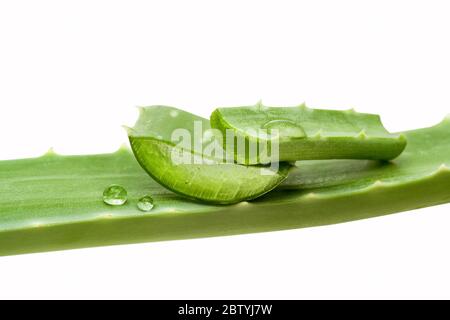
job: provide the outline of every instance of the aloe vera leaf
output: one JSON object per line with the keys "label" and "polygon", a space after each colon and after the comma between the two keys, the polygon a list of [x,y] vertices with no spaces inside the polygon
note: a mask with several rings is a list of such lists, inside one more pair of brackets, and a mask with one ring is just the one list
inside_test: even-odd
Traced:
{"label": "aloe vera leaf", "polygon": [[[288,229],[331,224],[366,218],[450,202],[450,118],[434,127],[404,133],[409,142],[404,153],[391,163],[345,160],[327,161],[325,166],[317,162],[301,162],[281,187],[252,202],[244,202],[227,207],[195,202],[179,196],[161,186],[145,173],[128,150],[122,148],[114,154],[82,156],[62,156],[50,154],[34,159],[0,161],[0,255],[4,255],[107,245],[228,235]],[[128,191],[128,202],[122,206],[113,207],[102,203],[102,191],[112,183],[123,185]],[[154,198],[155,207],[149,212],[142,212],[136,208],[137,199],[148,193]]]}
{"label": "aloe vera leaf", "polygon": [[[140,108],[140,116],[134,127],[129,129],[128,133],[131,146],[136,158],[143,168],[157,181],[162,185],[171,190],[187,197],[213,203],[228,204],[256,198],[276,187],[285,179],[291,166],[286,163],[281,163],[278,168],[273,169],[262,166],[246,166],[224,161],[223,151],[219,143],[217,147],[222,151],[222,157],[214,153],[207,155],[202,152],[215,141],[213,133],[208,120],[175,108],[164,106],[153,106]],[[180,129],[189,134],[188,145],[181,146],[172,137],[175,131]],[[182,150],[187,151],[188,161],[173,161],[173,153],[179,154]],[[195,147],[194,142],[201,142],[201,146]]]}
{"label": "aloe vera leaf", "polygon": [[[294,107],[267,107],[259,103],[254,106],[226,108],[218,108],[212,113],[210,118],[212,127],[218,129],[226,136],[227,130],[232,132],[236,137],[245,139],[248,145],[267,146],[274,137],[268,137],[267,132],[274,129],[278,130],[278,143],[279,153],[276,157],[281,161],[340,159],[390,160],[396,158],[404,149],[406,145],[406,138],[400,134],[391,134],[384,128],[378,115],[361,113],[357,113],[353,109],[341,111],[333,110],[312,109],[302,105]],[[229,152],[234,153],[236,162],[247,164],[265,163],[270,161],[270,150],[268,155],[262,152],[251,154],[248,150],[238,151],[236,145],[227,148]]]}

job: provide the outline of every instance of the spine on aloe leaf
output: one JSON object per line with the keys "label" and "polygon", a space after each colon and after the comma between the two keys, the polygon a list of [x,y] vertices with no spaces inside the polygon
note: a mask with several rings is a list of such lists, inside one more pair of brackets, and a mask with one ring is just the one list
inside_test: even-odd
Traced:
{"label": "spine on aloe leaf", "polygon": [[[234,136],[245,140],[248,148],[243,151],[239,151],[236,145],[229,146],[229,139],[223,138],[224,146],[228,152],[233,154],[237,162],[247,164],[270,163],[274,155],[270,151],[270,145],[276,142],[277,152],[276,157],[278,161],[341,159],[391,160],[399,156],[406,146],[406,138],[400,134],[391,134],[384,128],[378,115],[361,113],[356,112],[352,109],[343,111],[314,109],[309,108],[304,105],[293,107],[267,107],[259,103],[254,106],[226,108],[217,108],[210,117],[212,127],[221,131],[223,137]],[[259,151],[255,154],[251,154],[252,147]],[[260,152],[264,148],[270,152]]]}

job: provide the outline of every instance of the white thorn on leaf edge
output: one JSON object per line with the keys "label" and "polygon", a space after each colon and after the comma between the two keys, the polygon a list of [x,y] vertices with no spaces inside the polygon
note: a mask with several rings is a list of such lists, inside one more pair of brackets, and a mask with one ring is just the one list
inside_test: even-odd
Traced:
{"label": "white thorn on leaf edge", "polygon": [[324,130],[320,129],[311,137],[318,139],[324,138],[323,137],[323,131]]}
{"label": "white thorn on leaf edge", "polygon": [[307,194],[304,196],[306,199],[317,199],[318,197],[317,193],[311,192]]}
{"label": "white thorn on leaf edge", "polygon": [[360,131],[357,136],[359,139],[366,139],[368,137],[366,132],[364,129]]}
{"label": "white thorn on leaf edge", "polygon": [[386,183],[381,181],[382,180],[378,180],[374,182],[371,186],[372,187],[381,187],[386,185]]}

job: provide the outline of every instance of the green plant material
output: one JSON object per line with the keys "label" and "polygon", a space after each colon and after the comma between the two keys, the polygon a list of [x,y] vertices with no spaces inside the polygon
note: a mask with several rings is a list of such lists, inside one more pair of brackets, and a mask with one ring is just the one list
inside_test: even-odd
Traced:
{"label": "green plant material", "polygon": [[[291,166],[286,163],[281,163],[279,170],[273,170],[269,167],[261,166],[247,166],[225,162],[223,149],[216,140],[208,120],[175,108],[163,106],[153,106],[140,109],[139,119],[133,128],[128,128],[128,133],[131,146],[136,158],[143,168],[157,181],[168,189],[187,197],[213,203],[228,204],[250,199],[256,198],[276,187],[285,179]],[[218,152],[205,153],[213,147]],[[180,142],[175,139],[179,133]]]}
{"label": "green plant material", "polygon": [[[407,141],[403,135],[391,134],[384,128],[378,115],[358,113],[353,110],[342,111],[314,109],[308,108],[304,105],[293,107],[267,107],[259,103],[257,105],[248,107],[218,108],[211,114],[211,126],[221,131],[225,142],[224,144],[228,152],[234,153],[236,162],[247,164],[269,163],[271,155],[270,142],[277,138],[279,149],[278,160],[283,161],[338,159],[355,159],[388,160],[396,158],[404,149]],[[238,150],[237,144],[232,145],[226,144],[232,139],[226,139],[228,130],[235,136],[246,140],[247,150]],[[278,130],[278,135],[269,135],[272,129]],[[250,153],[252,144],[257,152]]]}
{"label": "green plant material", "polygon": [[[222,206],[195,202],[179,196],[161,186],[146,174],[129,151],[123,148],[114,154],[82,156],[62,156],[50,154],[34,159],[0,161],[0,254],[4,255],[95,246],[228,235],[324,225],[366,218],[450,202],[450,118],[435,127],[405,133],[409,143],[404,153],[391,163],[382,163],[374,161],[332,160],[324,162],[300,162],[281,187],[256,200],[228,206]],[[103,189],[113,183],[125,187],[128,192],[128,200],[123,206],[108,206],[102,202]],[[151,195],[154,200],[154,208],[147,213],[137,209],[137,201],[145,194]]]}

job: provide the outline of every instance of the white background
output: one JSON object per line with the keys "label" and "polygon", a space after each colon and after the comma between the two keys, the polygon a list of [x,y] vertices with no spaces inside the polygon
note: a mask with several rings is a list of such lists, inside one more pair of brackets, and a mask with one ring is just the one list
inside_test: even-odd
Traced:
{"label": "white background", "polygon": [[[114,152],[127,139],[121,124],[132,124],[137,115],[136,105],[167,104],[206,116],[216,107],[252,104],[261,99],[267,105],[294,105],[306,101],[309,106],[340,109],[354,107],[359,111],[380,113],[388,130],[397,131],[433,125],[450,112],[450,5],[447,1],[112,1],[0,1],[0,159],[9,159],[40,155],[50,147],[63,154]],[[365,298],[450,298],[450,204],[390,216],[318,228],[238,236],[75,250],[0,258],[0,298]]]}

